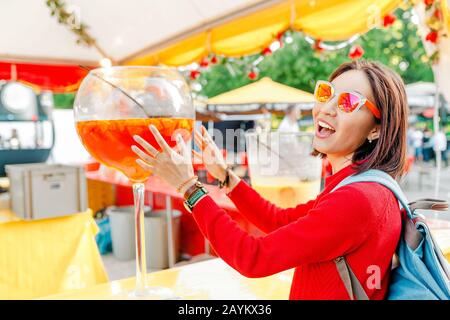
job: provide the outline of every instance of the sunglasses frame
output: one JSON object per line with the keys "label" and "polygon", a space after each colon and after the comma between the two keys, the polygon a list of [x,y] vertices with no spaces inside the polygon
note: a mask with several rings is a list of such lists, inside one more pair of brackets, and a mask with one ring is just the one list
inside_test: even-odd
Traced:
{"label": "sunglasses frame", "polygon": [[[361,94],[355,91],[337,91],[331,82],[322,80],[317,80],[314,92],[314,97],[317,102],[322,103],[328,102],[336,96],[340,97],[339,96],[344,93],[352,94],[359,98],[359,102],[357,107],[353,111],[347,112],[339,107],[337,108],[346,113],[351,113],[359,110],[363,106],[365,105],[377,119],[381,119],[380,111],[374,104]],[[332,92],[330,98],[326,101],[319,101],[316,94],[318,87],[322,84],[326,84],[330,86]]]}

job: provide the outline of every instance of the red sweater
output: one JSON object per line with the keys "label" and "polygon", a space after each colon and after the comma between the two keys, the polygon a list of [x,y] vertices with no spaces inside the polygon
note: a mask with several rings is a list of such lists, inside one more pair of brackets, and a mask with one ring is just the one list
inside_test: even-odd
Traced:
{"label": "red sweater", "polygon": [[[213,248],[223,260],[243,275],[249,277],[265,277],[288,269],[295,268],[289,299],[350,299],[340,278],[333,260],[337,257],[345,255],[349,264],[364,288],[370,299],[383,299],[387,291],[391,262],[401,231],[401,215],[398,202],[392,192],[382,185],[371,182],[358,182],[340,188],[332,193],[329,193],[340,181],[355,171],[350,164],[338,172],[326,178],[324,190],[316,198],[294,208],[282,209],[265,200],[242,180],[229,195],[239,211],[250,221],[264,232],[264,236],[256,237],[249,234],[239,227],[224,210],[217,206],[209,195],[202,199],[194,208],[193,215],[204,236],[208,238]],[[381,281],[378,289],[373,280],[378,276]]]}

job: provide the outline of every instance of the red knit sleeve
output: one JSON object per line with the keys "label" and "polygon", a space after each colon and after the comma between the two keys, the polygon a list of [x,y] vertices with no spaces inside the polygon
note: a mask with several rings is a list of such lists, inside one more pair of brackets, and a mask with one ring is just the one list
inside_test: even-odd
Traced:
{"label": "red knit sleeve", "polygon": [[274,274],[303,264],[329,261],[341,255],[349,253],[357,248],[370,236],[372,228],[376,227],[374,209],[370,200],[358,189],[350,185],[341,188],[330,194],[324,195],[318,204],[304,216],[289,224],[261,237],[256,237],[247,233],[236,224],[223,209],[219,208],[209,196],[202,199],[194,208],[193,215],[204,236],[208,238],[213,248],[223,260],[243,275],[249,277],[262,277]]}
{"label": "red knit sleeve", "polygon": [[239,183],[228,195],[233,202],[240,213],[244,215],[247,219],[265,233],[269,233],[285,225],[290,223],[307,214],[307,213],[313,206],[316,200],[311,200],[303,204],[299,204],[294,208],[283,209],[273,204],[262,197],[244,181],[242,179]]}

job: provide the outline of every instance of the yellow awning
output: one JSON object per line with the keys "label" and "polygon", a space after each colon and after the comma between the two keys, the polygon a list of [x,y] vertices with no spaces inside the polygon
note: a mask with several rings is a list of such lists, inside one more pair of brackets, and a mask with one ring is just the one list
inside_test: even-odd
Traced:
{"label": "yellow awning", "polygon": [[338,41],[347,39],[357,34],[361,34],[380,24],[383,16],[397,8],[401,0],[292,0],[282,2],[274,6],[225,23],[207,30],[199,28],[199,32],[167,48],[147,52],[139,57],[124,61],[124,64],[140,65],[160,63],[173,66],[185,65],[200,60],[209,53],[233,57],[237,57],[260,52],[277,38],[278,34],[290,28],[301,31],[313,37],[327,41]]}
{"label": "yellow awning", "polygon": [[218,95],[208,100],[208,105],[248,104],[263,103],[306,103],[313,102],[314,98],[312,94],[274,81],[267,77],[255,82],[228,92]]}
{"label": "yellow awning", "polygon": [[447,3],[447,0],[445,0],[441,2],[441,9],[443,13],[444,21],[447,32],[450,32],[450,9]]}

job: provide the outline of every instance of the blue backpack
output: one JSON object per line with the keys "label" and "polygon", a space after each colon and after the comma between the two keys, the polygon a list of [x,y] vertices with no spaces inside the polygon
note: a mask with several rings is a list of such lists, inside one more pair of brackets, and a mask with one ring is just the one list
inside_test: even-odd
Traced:
{"label": "blue backpack", "polygon": [[[408,204],[407,199],[397,182],[388,174],[380,170],[372,169],[362,173],[350,176],[341,181],[331,192],[345,185],[356,182],[377,182],[390,189],[398,199],[400,207],[406,210],[406,216],[403,220],[401,237],[397,247],[396,255],[398,259],[399,266],[392,269],[390,282],[387,296],[387,300],[450,300],[450,266],[432,236],[423,216],[414,212],[418,209],[440,210],[444,211],[448,209],[447,201],[431,199],[424,199]],[[338,257],[335,261],[339,274],[352,300],[354,296],[358,300],[368,300],[368,296],[348,264],[345,257]]]}

